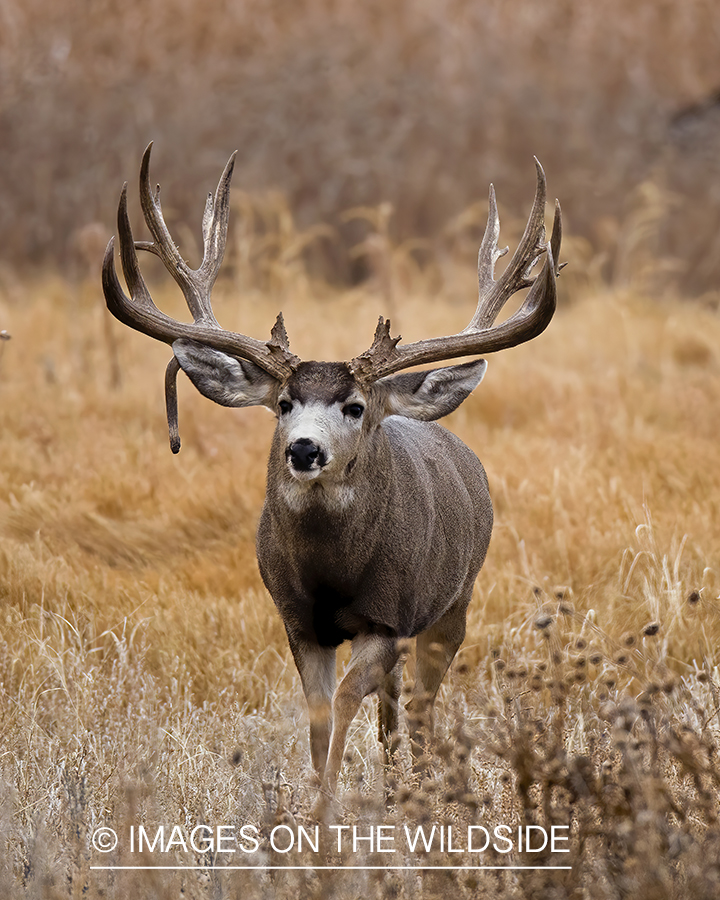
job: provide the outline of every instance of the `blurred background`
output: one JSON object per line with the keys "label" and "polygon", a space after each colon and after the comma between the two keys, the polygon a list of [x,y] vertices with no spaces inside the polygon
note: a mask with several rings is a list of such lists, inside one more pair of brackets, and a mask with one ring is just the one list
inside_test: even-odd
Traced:
{"label": "blurred background", "polygon": [[561,197],[572,244],[573,268],[597,282],[698,295],[716,290],[720,271],[720,6],[713,0],[403,0],[214,0],[3,0],[0,4],[0,282],[39,268],[95,273],[114,219],[121,182],[136,180],[143,148],[154,139],[153,177],[162,182],[168,221],[184,253],[192,260],[203,203],[231,151],[238,149],[231,238],[236,266],[257,267],[272,252],[271,241],[241,239],[290,231],[294,239],[283,247],[311,273],[338,284],[359,283],[372,273],[373,240],[402,244],[421,268],[457,251],[474,255],[486,211],[487,185],[495,182],[505,229],[526,216],[534,187],[533,154],[546,166],[551,195]]}

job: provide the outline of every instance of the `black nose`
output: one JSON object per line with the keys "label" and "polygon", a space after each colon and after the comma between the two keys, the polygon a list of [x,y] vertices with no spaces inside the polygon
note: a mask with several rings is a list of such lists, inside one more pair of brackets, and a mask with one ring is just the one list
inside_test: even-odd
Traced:
{"label": "black nose", "polygon": [[324,464],[324,457],[320,448],[309,439],[299,439],[291,444],[286,452],[286,456],[295,470],[300,471],[309,471],[316,462],[321,468]]}

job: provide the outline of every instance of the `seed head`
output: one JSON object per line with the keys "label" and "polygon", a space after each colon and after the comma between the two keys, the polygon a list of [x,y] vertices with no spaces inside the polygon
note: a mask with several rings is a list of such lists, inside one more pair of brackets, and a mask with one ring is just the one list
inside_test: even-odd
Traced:
{"label": "seed head", "polygon": [[400,803],[405,803],[412,799],[413,795],[413,791],[408,788],[404,786],[399,789],[396,794],[397,801]]}

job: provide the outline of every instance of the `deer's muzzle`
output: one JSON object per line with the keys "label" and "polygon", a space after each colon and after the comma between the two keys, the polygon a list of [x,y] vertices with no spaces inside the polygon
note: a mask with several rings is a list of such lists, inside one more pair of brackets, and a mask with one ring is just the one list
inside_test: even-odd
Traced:
{"label": "deer's muzzle", "polygon": [[310,440],[306,438],[302,438],[290,444],[286,451],[286,458],[293,470],[300,472],[307,472],[314,468],[321,469],[326,463],[326,458],[321,448]]}

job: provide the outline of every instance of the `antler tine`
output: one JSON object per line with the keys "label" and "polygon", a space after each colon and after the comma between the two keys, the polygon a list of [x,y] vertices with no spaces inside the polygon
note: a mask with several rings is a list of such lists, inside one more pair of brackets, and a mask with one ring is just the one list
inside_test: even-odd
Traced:
{"label": "antler tine", "polygon": [[203,247],[204,245],[203,260],[198,271],[202,272],[206,281],[211,289],[215,281],[224,257],[230,209],[229,196],[230,188],[237,151],[234,151],[227,162],[219,181],[214,195],[209,192],[204,212],[202,223]]}
{"label": "antler tine", "polygon": [[520,242],[502,276],[496,282],[494,278],[494,267],[496,260],[508,253],[508,247],[498,251],[499,223],[494,187],[490,187],[489,213],[487,226],[479,252],[478,265],[479,300],[475,314],[463,333],[485,329],[493,324],[502,308],[513,293],[532,284],[529,273],[544,250],[545,231],[544,222],[546,199],[546,181],[543,169],[538,160],[534,157],[537,177],[536,193],[530,215]]}
{"label": "antler tine", "polygon": [[152,147],[152,141],[143,154],[139,182],[141,205],[145,220],[154,240],[150,242],[137,242],[137,248],[151,252],[160,258],[181,289],[194,320],[219,327],[211,307],[210,296],[225,250],[229,212],[229,191],[235,157],[234,152],[224,170],[214,196],[210,194],[206,203],[202,225],[204,252],[202,263],[197,270],[191,269],[183,259],[171,236],[164,219],[160,201],[160,187],[152,191],[149,172]]}
{"label": "antler tine", "polygon": [[[133,297],[133,302],[125,294],[118,279],[114,263],[114,235],[107,246],[103,263],[102,276],[103,291],[109,311],[123,323],[164,341],[169,339],[166,331],[158,326],[172,324],[172,320],[157,309],[150,296],[140,270],[127,211],[127,183],[124,183],[118,210],[118,229],[120,237],[121,260],[126,281]],[[167,367],[165,381],[166,409],[171,449],[174,454],[180,450],[177,404],[177,377],[179,366],[174,355]]]}
{"label": "antler tine", "polygon": [[[532,209],[520,243],[503,275],[496,282],[493,276],[495,262],[508,251],[498,249],[499,221],[494,191],[491,186],[488,221],[480,249],[478,266],[479,300],[475,313],[467,327],[458,334],[397,346],[400,338],[390,338],[390,322],[381,318],[371,348],[349,363],[356,376],[369,383],[411,366],[499,351],[520,344],[537,336],[548,326],[556,307],[556,279],[561,267],[557,263],[562,237],[561,210],[557,201],[551,241],[545,244],[544,216],[546,197],[545,174],[536,158],[537,185]],[[499,312],[512,294],[525,287],[531,288],[520,309],[499,326],[493,326]],[[529,273],[543,252],[547,255],[541,272],[534,278]]]}
{"label": "antler tine", "polygon": [[170,343],[174,340],[170,327],[174,324],[174,320],[164,314],[157,308],[152,300],[141,272],[135,250],[132,232],[127,211],[127,182],[122,189],[118,210],[118,231],[120,242],[120,256],[125,279],[132,296],[132,300],[126,296],[118,279],[114,263],[114,252],[115,236],[111,238],[107,246],[103,262],[102,277],[103,290],[109,311],[122,322],[155,338]]}
{"label": "antler tine", "polygon": [[[500,226],[494,187],[491,183],[489,190],[488,219],[483,238],[478,253],[478,294],[480,299],[490,292],[495,285],[494,272],[495,262],[509,252],[508,246],[499,250],[498,245]],[[477,319],[477,312],[471,323]]]}
{"label": "antler tine", "polygon": [[481,352],[492,352],[530,340],[542,333],[549,324],[556,310],[556,279],[563,264],[558,264],[557,255],[560,250],[562,231],[560,203],[556,200],[555,210],[551,240],[544,247],[546,258],[542,270],[532,283],[531,288],[520,309],[499,326],[488,330],[498,345]]}

